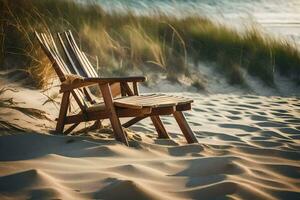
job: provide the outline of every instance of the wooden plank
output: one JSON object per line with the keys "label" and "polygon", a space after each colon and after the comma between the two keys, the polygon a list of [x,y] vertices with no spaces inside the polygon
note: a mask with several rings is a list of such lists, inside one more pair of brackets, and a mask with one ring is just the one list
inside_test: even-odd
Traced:
{"label": "wooden plank", "polygon": [[44,52],[47,56],[51,62],[52,64],[53,62],[53,67],[61,82],[65,80],[65,76],[64,73],[65,69],[62,68],[59,64],[55,58],[55,57],[46,44],[46,42],[42,36],[41,32],[40,34],[36,32],[36,37],[37,37],[40,44]]}
{"label": "wooden plank", "polygon": [[71,51],[71,47],[69,46],[67,47],[63,40],[63,38],[62,38],[60,33],[57,34],[57,35],[59,39],[60,43],[63,48],[63,50],[66,56],[67,57],[70,64],[71,67],[72,65],[72,69],[75,73],[75,74],[83,76],[82,71],[81,73],[77,67],[79,64],[77,60],[76,58],[75,60],[75,55]]}
{"label": "wooden plank", "polygon": [[90,77],[98,77],[97,73],[95,74],[93,70],[94,70],[93,67],[85,55],[79,48],[73,36],[71,31],[67,31],[66,34],[66,36],[71,47],[72,45],[73,49],[73,50],[78,59],[81,64],[81,66],[87,73],[89,78]]}
{"label": "wooden plank", "polygon": [[[128,97],[122,97],[124,98],[115,99],[115,105],[121,107],[129,107],[133,108],[144,107],[154,107],[152,108],[158,107],[162,107],[175,106],[179,103],[174,100],[169,100],[167,96],[132,96]],[[185,102],[179,102],[183,104]]]}
{"label": "wooden plank", "polygon": [[127,96],[127,93],[125,88],[124,87],[122,82],[118,84],[120,84],[121,94],[122,98],[123,97]]}
{"label": "wooden plank", "polygon": [[187,103],[185,104],[177,105],[176,107],[176,111],[182,111],[191,110],[191,103]]}
{"label": "wooden plank", "polygon": [[[81,113],[75,115],[67,116],[65,122],[65,124],[71,124],[79,122],[91,121],[101,119],[108,119],[109,117],[109,113],[105,110],[103,111],[94,111],[86,113],[85,115]],[[126,117],[131,117],[145,116],[147,115],[148,117],[152,110],[148,108],[138,109],[127,109],[123,108],[119,109],[117,107],[116,111],[119,118]]]}
{"label": "wooden plank", "polygon": [[84,71],[84,77],[89,77],[91,76],[89,71],[84,67],[85,63],[84,62],[81,58],[80,56],[80,52],[78,50],[75,46],[74,42],[70,41],[72,40],[69,35],[68,32],[65,32],[65,37],[67,41],[69,46],[70,46],[70,50],[71,50],[82,71],[83,73]]}
{"label": "wooden plank", "polygon": [[110,84],[111,92],[113,97],[115,97],[121,94],[121,88],[120,83],[112,83],[114,84]]}
{"label": "wooden plank", "polygon": [[168,107],[164,107],[152,108],[151,116],[152,115],[170,115],[174,113],[175,111],[175,106],[170,106]]}
{"label": "wooden plank", "polygon": [[71,115],[66,117],[65,124],[71,124],[80,122],[84,122],[93,121],[99,119],[108,119],[109,115],[106,111],[98,111],[96,112],[90,112],[85,114],[85,115],[81,113],[75,115]]}
{"label": "wooden plank", "polygon": [[131,119],[125,123],[121,125],[125,128],[127,128],[144,119],[149,116],[141,116],[139,117],[135,117],[132,119]]}
{"label": "wooden plank", "polygon": [[123,82],[122,84],[121,82],[121,86],[127,94],[129,96],[134,96],[134,94],[129,86],[127,82]]}
{"label": "wooden plank", "polygon": [[55,61],[57,63],[61,70],[65,72],[65,74],[70,74],[70,72],[68,68],[66,66],[63,60],[60,56],[58,52],[54,50],[52,42],[50,42],[50,41],[46,34],[42,33],[41,34],[42,38],[44,39],[44,43],[46,46],[46,47]]}
{"label": "wooden plank", "polygon": [[[76,57],[69,44],[67,48],[67,46],[64,42],[63,38],[62,38],[60,33],[57,34],[61,45],[63,48],[65,54],[69,61],[70,65],[66,65],[69,67],[70,66],[75,73],[75,74],[80,75],[82,75],[83,70],[81,68],[80,64],[76,58]],[[88,101],[92,104],[93,104],[93,99],[91,97],[91,90],[90,92],[89,88],[83,88],[84,94]]]}
{"label": "wooden plank", "polygon": [[88,127],[86,127],[82,129],[80,129],[80,132],[87,132],[99,129],[102,127],[101,121],[100,120],[96,120],[93,125],[92,125]]}
{"label": "wooden plank", "polygon": [[61,70],[57,64],[49,51],[46,47],[42,38],[41,34],[36,32],[35,30],[35,35],[38,40],[39,43],[42,49],[49,59],[52,64],[53,62],[53,67],[55,71],[60,79],[63,79],[64,75],[64,74]]}
{"label": "wooden plank", "polygon": [[86,106],[82,96],[80,95],[79,91],[75,90],[71,91],[71,93],[79,107],[82,111],[83,113],[86,109]]}
{"label": "wooden plank", "polygon": [[[82,79],[78,80],[75,82],[71,84],[67,84],[63,85],[62,86],[60,91],[63,92],[75,89],[80,87],[84,87],[97,84],[104,84],[108,83],[110,84],[123,82],[142,81],[143,79],[143,77],[131,77],[121,78],[117,77],[111,78],[83,78],[82,76]],[[62,83],[64,81],[63,79]]]}
{"label": "wooden plank", "polygon": [[62,97],[61,106],[60,108],[58,120],[56,126],[56,132],[59,133],[63,133],[63,128],[64,130],[66,116],[69,104],[69,102],[70,92],[65,92],[67,93],[64,93]]}
{"label": "wooden plank", "polygon": [[113,98],[111,93],[109,84],[104,84],[106,85],[99,85],[102,93],[106,108],[108,113],[109,113],[109,117],[112,127],[114,131],[115,137],[118,141],[122,142],[127,146],[129,146],[127,139],[123,130],[119,119],[114,105]]}
{"label": "wooden plank", "polygon": [[157,103],[157,101],[162,102],[169,102],[177,104],[181,104],[190,103],[192,102],[192,100],[179,97],[175,97],[162,94],[150,94],[146,95],[143,95],[131,97],[126,99],[125,97],[124,100],[132,100],[136,101],[143,100],[141,101],[147,100],[147,102],[150,102],[154,104],[152,105],[156,105]]}
{"label": "wooden plank", "polygon": [[176,111],[177,112],[173,112],[175,113],[173,114],[180,128],[188,143],[198,143],[198,142],[193,132],[187,122],[182,112]]}
{"label": "wooden plank", "polygon": [[140,109],[144,107],[152,107],[150,106],[145,106],[135,103],[123,101],[119,102],[119,98],[118,100],[115,100],[114,103],[115,106],[125,108]]}
{"label": "wooden plank", "polygon": [[152,111],[152,109],[150,108],[134,109],[121,108],[117,108],[117,115],[120,117],[132,117],[143,116],[151,113]]}
{"label": "wooden plank", "polygon": [[94,104],[96,102],[92,97],[92,93],[88,87],[84,87],[83,90],[85,96],[90,103],[90,104]]}
{"label": "wooden plank", "polygon": [[67,129],[64,133],[66,135],[70,134],[80,123],[76,123],[74,124]]}
{"label": "wooden plank", "polygon": [[138,95],[137,96],[139,95],[139,91],[137,82],[133,82],[133,85],[134,95]]}
{"label": "wooden plank", "polygon": [[86,55],[87,54],[82,51],[81,52],[83,57],[89,64],[90,70],[92,73],[93,77],[98,77],[99,76],[93,65],[92,65]]}
{"label": "wooden plank", "polygon": [[163,123],[159,117],[160,116],[151,116],[151,119],[156,130],[158,134],[158,138],[170,138],[163,124]]}

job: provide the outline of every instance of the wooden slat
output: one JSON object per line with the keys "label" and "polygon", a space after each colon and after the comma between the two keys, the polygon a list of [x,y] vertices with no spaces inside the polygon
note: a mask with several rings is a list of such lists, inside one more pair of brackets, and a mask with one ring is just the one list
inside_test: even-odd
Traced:
{"label": "wooden slat", "polygon": [[92,73],[91,75],[94,77],[98,77],[99,76],[97,72],[90,62],[86,55],[83,51],[81,51],[83,58],[89,63],[91,64],[89,64],[90,70]]}
{"label": "wooden slat", "polygon": [[149,116],[158,115],[156,116],[161,115],[169,115],[173,114],[176,110],[174,106],[170,106],[168,107],[162,107],[156,108],[152,108],[152,110]]}
{"label": "wooden slat", "polygon": [[89,61],[89,60],[85,59],[87,58],[83,56],[82,52],[77,45],[75,40],[70,30],[69,32],[65,32],[66,37],[69,44],[72,48],[72,49],[78,60],[81,65],[82,69],[86,72],[88,78],[89,77],[96,77],[93,75],[93,71],[91,69],[92,67]]}
{"label": "wooden slat", "polygon": [[125,128],[127,128],[140,121],[146,118],[147,117],[149,116],[142,116],[140,117],[135,117],[132,119],[131,119],[125,123],[121,125]]}
{"label": "wooden slat", "polygon": [[77,90],[73,90],[71,93],[78,105],[82,111],[85,111],[87,107],[84,101],[82,95],[81,97],[81,93]]}
{"label": "wooden slat", "polygon": [[147,100],[155,100],[153,101],[160,100],[169,101],[179,103],[191,103],[192,101],[192,100],[184,98],[185,97],[179,97],[171,96],[163,94],[145,94],[147,95],[143,95],[131,97],[126,97],[123,99],[129,98],[127,99],[136,100],[145,100],[143,99],[147,98]]}
{"label": "wooden slat", "polygon": [[139,95],[139,91],[137,82],[133,82],[133,85],[134,95],[138,95],[137,96]]}
{"label": "wooden slat", "polygon": [[36,32],[35,33],[37,38],[43,50],[48,57],[49,59],[53,64],[54,69],[58,76],[61,81],[64,81],[65,79],[64,69],[61,68],[57,62],[52,54],[52,53],[49,49],[45,43],[45,41],[42,37],[42,35]]}
{"label": "wooden slat", "polygon": [[85,77],[90,77],[89,73],[83,66],[82,60],[81,60],[80,56],[79,56],[77,51],[70,39],[67,32],[65,32],[65,37],[67,42],[70,49],[70,51],[74,57],[75,58],[72,58],[75,63],[76,60],[76,62],[80,68],[81,73],[80,74]]}
{"label": "wooden slat", "polygon": [[122,82],[118,84],[120,84],[121,94],[122,98],[123,97],[127,96],[127,93],[125,88],[124,87],[123,85],[122,87],[123,83]]}
{"label": "wooden slat", "polygon": [[133,96],[134,94],[129,86],[127,82],[123,82],[122,84],[121,82],[121,86],[124,91],[129,95],[127,96]]}
{"label": "wooden slat", "polygon": [[53,48],[53,46],[49,40],[49,38],[47,38],[47,35],[43,33],[41,33],[42,38],[44,39],[44,43],[46,46],[46,47],[51,54],[51,55],[55,61],[61,69],[61,70],[65,72],[65,74],[70,74],[70,73],[69,69],[68,69],[63,61],[59,55],[58,52],[56,52]]}
{"label": "wooden slat", "polygon": [[[143,108],[143,107],[142,105],[128,102],[122,102],[114,101],[114,105],[118,107],[126,108],[139,109]],[[146,107],[152,107],[150,106],[143,106]]]}
{"label": "wooden slat", "polygon": [[176,106],[176,111],[182,111],[191,110],[191,103],[187,103],[185,104],[181,104]]}
{"label": "wooden slat", "polygon": [[153,107],[153,108],[157,107],[161,107],[174,106],[182,104],[186,104],[190,102],[191,102],[191,100],[183,99],[185,98],[178,97],[178,99],[174,97],[170,97],[166,95],[144,95],[140,96],[136,96],[124,97],[116,99],[115,98],[114,104],[117,106],[121,107],[136,108],[136,109],[144,107]]}
{"label": "wooden slat", "polygon": [[86,64],[82,67],[87,67],[90,73],[90,76],[94,77],[98,77],[98,75],[96,71],[92,65],[84,52],[80,50],[80,49],[77,44],[71,31],[69,29],[68,34],[70,38],[73,43],[74,47],[76,48],[78,53],[79,53],[79,55],[84,62]]}
{"label": "wooden slat", "polygon": [[116,83],[128,82],[137,81],[143,81],[144,79],[144,77],[123,77],[105,78],[87,78],[81,77],[80,79],[76,79],[78,80],[72,82],[72,84],[66,84],[61,87],[61,92],[72,90],[80,87],[84,87],[97,84],[104,84],[109,83],[110,85]]}
{"label": "wooden slat", "polygon": [[76,123],[72,125],[63,133],[66,135],[67,135],[73,131],[80,123]]}
{"label": "wooden slat", "polygon": [[71,64],[72,68],[75,73],[73,74],[81,75],[82,75],[82,74],[77,67],[79,64],[77,60],[78,59],[74,59],[74,55],[70,50],[71,47],[66,45],[63,40],[63,38],[62,38],[60,33],[57,34],[57,35],[59,39],[60,43],[63,48],[65,54],[68,59],[69,63]]}

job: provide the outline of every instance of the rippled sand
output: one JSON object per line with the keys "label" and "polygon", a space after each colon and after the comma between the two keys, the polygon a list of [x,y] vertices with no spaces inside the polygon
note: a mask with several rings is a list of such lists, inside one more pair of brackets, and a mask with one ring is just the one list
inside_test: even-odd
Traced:
{"label": "rippled sand", "polygon": [[[0,127],[1,131],[0,144],[0,199],[250,199],[300,199],[300,99],[274,96],[234,95],[202,95],[187,93],[181,95],[193,97],[195,101],[192,111],[185,114],[198,139],[199,144],[187,145],[174,120],[170,117],[163,117],[163,121],[173,140],[156,139],[156,133],[149,120],[143,121],[127,130],[130,140],[130,148],[114,141],[109,130],[85,133],[80,136],[57,136],[46,134],[55,126],[53,121],[58,110],[50,103],[42,104],[47,98],[38,91],[19,88],[19,92],[6,92],[5,98],[13,97],[16,102],[24,102],[16,105],[26,109],[7,108],[1,107],[0,112]],[[37,110],[45,110],[39,114],[35,114]]]}

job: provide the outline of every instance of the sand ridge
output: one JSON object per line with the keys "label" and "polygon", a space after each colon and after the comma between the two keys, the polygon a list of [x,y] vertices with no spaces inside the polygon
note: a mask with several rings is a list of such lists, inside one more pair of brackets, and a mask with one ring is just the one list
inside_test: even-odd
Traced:
{"label": "sand ridge", "polygon": [[[0,127],[4,134],[0,138],[0,199],[7,199],[296,199],[300,198],[300,99],[296,97],[218,94],[214,95],[200,95],[193,93],[182,93],[180,94],[195,99],[192,112],[185,113],[187,118],[196,134],[199,144],[187,145],[174,119],[167,117],[162,118],[173,140],[160,139],[156,138],[155,130],[150,120],[144,120],[127,130],[130,140],[130,149],[113,140],[109,131],[105,132],[92,132],[68,136],[50,135],[47,131],[55,126],[53,120],[57,111],[51,104],[41,105],[45,98],[39,91],[19,88],[19,92],[15,93],[8,91],[6,97],[14,97],[15,101],[24,103],[22,107],[42,110],[47,118],[39,119],[40,117],[25,113],[18,109],[6,107],[0,110],[1,120],[13,126],[20,126],[23,131],[11,130],[7,127]],[[24,93],[30,93],[30,101],[23,98]]]}

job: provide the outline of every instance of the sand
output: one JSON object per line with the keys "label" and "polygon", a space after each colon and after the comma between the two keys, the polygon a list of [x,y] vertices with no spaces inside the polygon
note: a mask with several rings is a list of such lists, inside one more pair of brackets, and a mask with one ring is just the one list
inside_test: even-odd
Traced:
{"label": "sand", "polygon": [[[45,96],[55,96],[57,88],[43,93],[38,90],[27,89],[14,84],[10,85],[18,91],[7,91],[0,96],[1,101],[0,115],[0,199],[175,199],[300,199],[300,99],[296,97],[266,96],[230,94],[214,94],[210,95],[191,93],[175,93],[179,95],[192,97],[195,101],[192,111],[185,114],[200,143],[187,145],[174,119],[167,117],[162,118],[173,140],[157,139],[155,131],[149,120],[145,120],[126,130],[130,139],[131,147],[127,147],[115,141],[108,129],[76,135],[62,136],[48,134],[55,126],[54,120],[58,111],[57,106]],[[6,102],[9,98],[13,98],[14,104]]]}

